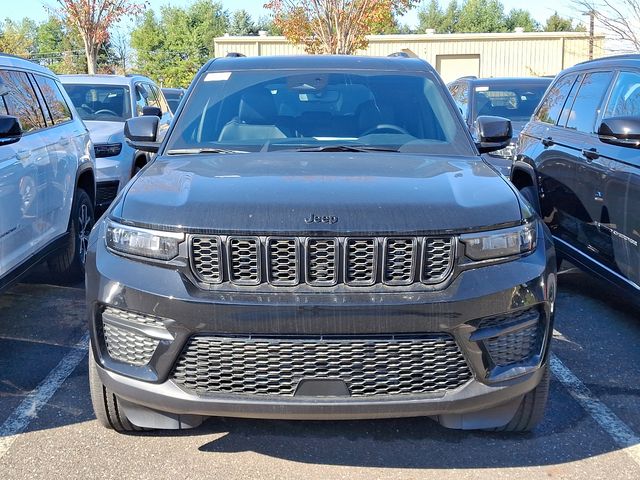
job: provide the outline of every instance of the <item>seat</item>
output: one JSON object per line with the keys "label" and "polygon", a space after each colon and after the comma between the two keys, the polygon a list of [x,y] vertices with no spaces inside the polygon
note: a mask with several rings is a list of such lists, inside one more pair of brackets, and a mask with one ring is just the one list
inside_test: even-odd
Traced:
{"label": "seat", "polygon": [[217,141],[239,141],[262,140],[286,138],[291,136],[291,130],[277,114],[277,110],[274,98],[270,91],[262,89],[247,92],[242,95],[239,104],[238,115],[224,126]]}

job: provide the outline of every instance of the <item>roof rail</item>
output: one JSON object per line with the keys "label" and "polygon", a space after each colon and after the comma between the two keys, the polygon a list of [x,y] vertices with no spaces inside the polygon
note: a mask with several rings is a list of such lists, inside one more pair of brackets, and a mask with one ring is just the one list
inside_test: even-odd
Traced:
{"label": "roof rail", "polygon": [[478,79],[478,77],[473,75],[469,75],[467,76],[463,76],[458,78],[458,80],[463,79]]}
{"label": "roof rail", "polygon": [[409,58],[410,58],[409,54],[405,52],[401,51],[397,52],[394,52],[386,56],[390,57]]}
{"label": "roof rail", "polygon": [[226,55],[226,57],[235,58],[241,57],[245,57],[247,56],[241,53],[235,52],[228,52]]}

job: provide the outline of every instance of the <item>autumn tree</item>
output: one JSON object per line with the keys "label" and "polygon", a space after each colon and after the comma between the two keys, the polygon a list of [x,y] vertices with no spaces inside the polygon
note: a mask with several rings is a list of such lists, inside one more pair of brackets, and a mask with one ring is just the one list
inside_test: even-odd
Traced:
{"label": "autumn tree", "polygon": [[145,6],[145,3],[135,3],[131,0],[57,0],[59,7],[55,11],[64,22],[76,28],[81,36],[84,46],[87,62],[87,69],[89,74],[96,74],[98,57],[101,47],[109,40],[109,29],[123,17],[129,15],[135,15],[141,13]]}
{"label": "autumn tree", "polygon": [[327,54],[352,54],[367,46],[367,34],[384,32],[387,27],[394,24],[397,16],[401,15],[415,4],[417,0],[270,0],[264,7],[272,11],[275,25],[290,42],[303,45],[308,53]]}

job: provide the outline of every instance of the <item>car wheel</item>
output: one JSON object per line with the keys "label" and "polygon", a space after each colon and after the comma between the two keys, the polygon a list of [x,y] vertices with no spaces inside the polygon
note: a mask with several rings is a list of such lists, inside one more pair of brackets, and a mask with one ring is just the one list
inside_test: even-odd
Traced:
{"label": "car wheel", "polygon": [[543,377],[537,387],[525,394],[519,407],[514,416],[509,423],[502,427],[492,429],[493,431],[516,432],[527,432],[533,430],[543,418],[546,405],[549,393],[550,380],[549,368],[548,365],[544,367]]}
{"label": "car wheel", "polygon": [[84,269],[88,246],[90,232],[95,222],[94,209],[89,195],[83,189],[78,189],[74,198],[69,225],[67,242],[64,248],[55,254],[48,261],[49,270],[66,282],[73,282],[81,280],[84,276]]}
{"label": "car wheel", "polygon": [[539,215],[541,214],[540,202],[539,201],[538,193],[535,187],[531,186],[526,186],[519,190],[521,194]]}
{"label": "car wheel", "polygon": [[142,431],[147,430],[131,423],[124,412],[119,406],[119,402],[118,398],[114,393],[104,386],[99,377],[96,363],[91,345],[89,351],[89,373],[90,393],[95,415],[99,423],[105,427],[122,433]]}

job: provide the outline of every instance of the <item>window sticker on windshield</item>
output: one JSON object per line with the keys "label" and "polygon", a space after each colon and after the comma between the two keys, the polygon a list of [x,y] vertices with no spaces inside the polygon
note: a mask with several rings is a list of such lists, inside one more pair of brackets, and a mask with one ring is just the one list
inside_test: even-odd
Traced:
{"label": "window sticker on windshield", "polygon": [[482,92],[490,90],[488,86],[479,86],[475,88],[476,93],[477,92]]}
{"label": "window sticker on windshield", "polygon": [[231,75],[231,72],[210,72],[205,76],[204,80],[205,82],[218,81],[225,81],[229,79]]}

